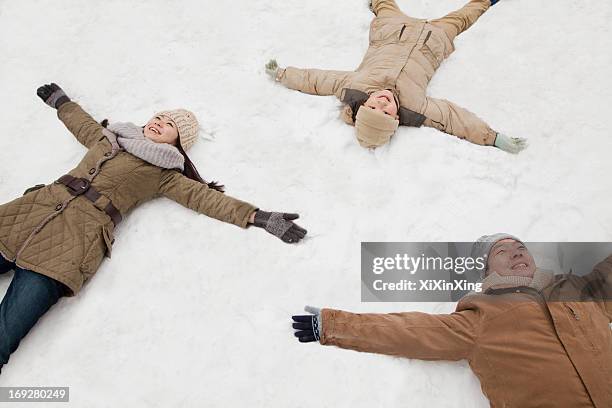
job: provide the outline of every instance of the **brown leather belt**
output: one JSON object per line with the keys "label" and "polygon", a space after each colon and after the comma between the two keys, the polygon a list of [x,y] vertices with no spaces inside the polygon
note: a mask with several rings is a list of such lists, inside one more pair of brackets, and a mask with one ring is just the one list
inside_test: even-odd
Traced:
{"label": "brown leather belt", "polygon": [[[64,175],[57,180],[56,183],[63,184],[71,195],[76,196],[84,195],[84,196],[93,203],[97,201],[102,195],[93,187],[87,179],[79,178],[69,175]],[[109,200],[109,202],[104,209],[104,211],[112,220],[115,226],[123,219],[118,209]]]}

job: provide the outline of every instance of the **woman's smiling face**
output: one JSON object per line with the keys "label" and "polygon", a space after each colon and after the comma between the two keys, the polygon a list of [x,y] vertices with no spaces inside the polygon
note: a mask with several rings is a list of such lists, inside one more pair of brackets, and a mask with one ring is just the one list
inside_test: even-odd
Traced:
{"label": "woman's smiling face", "polygon": [[173,145],[176,145],[178,137],[178,130],[176,125],[169,117],[162,115],[157,115],[148,121],[144,128],[144,136],[149,139],[157,143],[165,143]]}

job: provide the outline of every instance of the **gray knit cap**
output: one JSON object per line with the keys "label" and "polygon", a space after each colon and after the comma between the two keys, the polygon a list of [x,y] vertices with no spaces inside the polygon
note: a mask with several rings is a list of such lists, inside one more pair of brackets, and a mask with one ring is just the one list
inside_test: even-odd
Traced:
{"label": "gray knit cap", "polygon": [[[471,253],[471,257],[474,259],[480,257],[484,257],[488,262],[488,257],[491,250],[494,245],[501,240],[507,239],[511,239],[521,243],[523,243],[520,239],[512,235],[505,233],[498,233],[491,235],[485,235],[481,237],[473,244]],[[480,274],[480,278],[483,279],[487,268],[477,270]]]}

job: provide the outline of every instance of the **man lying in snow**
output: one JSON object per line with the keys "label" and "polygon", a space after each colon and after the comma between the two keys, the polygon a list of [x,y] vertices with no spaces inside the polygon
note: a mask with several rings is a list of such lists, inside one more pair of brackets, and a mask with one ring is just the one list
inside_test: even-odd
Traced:
{"label": "man lying in snow", "polygon": [[306,307],[313,315],[293,316],[295,334],[302,343],[318,340],[322,344],[362,351],[426,360],[467,360],[480,381],[483,392],[489,399],[492,407],[612,407],[612,274],[612,255],[600,263],[587,276],[555,275],[548,271],[537,269],[533,257],[520,240],[505,233],[482,237],[474,245],[472,257],[488,256],[486,271],[482,271],[482,293],[470,293],[460,300],[454,313],[436,315],[417,312],[382,314],[356,314],[338,310]]}
{"label": "man lying in snow", "polygon": [[426,95],[427,86],[440,65],[454,50],[453,40],[470,27],[496,0],[473,0],[461,9],[435,20],[427,20],[412,18],[401,12],[394,0],[371,0],[370,7],[376,16],[371,24],[368,50],[361,64],[356,71],[336,71],[312,69],[280,68],[274,59],[266,65],[266,72],[277,81],[289,88],[316,95],[336,95],[345,105],[342,116],[347,123],[356,127],[358,140],[362,147],[375,148],[387,143],[400,125],[419,127],[423,125],[434,128],[480,145],[493,145],[508,152],[517,153],[526,147],[526,139],[508,137],[491,129],[485,122],[469,111],[445,100],[432,98]]}

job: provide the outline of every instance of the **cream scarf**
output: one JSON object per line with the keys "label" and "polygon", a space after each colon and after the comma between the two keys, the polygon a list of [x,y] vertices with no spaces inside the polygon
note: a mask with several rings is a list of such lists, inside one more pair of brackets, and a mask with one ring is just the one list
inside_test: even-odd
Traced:
{"label": "cream scarf", "polygon": [[553,272],[546,270],[536,269],[533,278],[520,276],[504,276],[500,275],[495,272],[490,273],[482,282],[482,293],[486,292],[489,289],[493,289],[508,288],[522,286],[530,287],[540,291],[551,283],[553,282],[554,276]]}
{"label": "cream scarf", "polygon": [[157,143],[145,137],[143,132],[143,128],[132,123],[117,122],[108,125],[107,129],[114,133],[117,137],[118,144],[128,152],[137,157],[149,163],[162,168],[184,170],[184,157],[175,146],[164,143]]}

